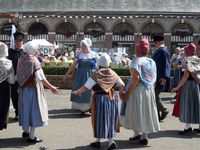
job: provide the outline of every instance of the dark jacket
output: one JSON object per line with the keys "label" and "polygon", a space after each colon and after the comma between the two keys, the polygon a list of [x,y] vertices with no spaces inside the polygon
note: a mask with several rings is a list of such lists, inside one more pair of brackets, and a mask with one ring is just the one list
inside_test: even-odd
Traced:
{"label": "dark jacket", "polygon": [[[152,57],[156,64],[157,69],[157,73],[156,88],[159,88],[161,90],[169,90],[170,86],[169,84],[170,80],[170,60],[168,52],[166,47],[159,47],[153,55],[153,57]],[[168,81],[167,82],[165,85],[161,85],[159,80],[162,78],[164,78]]]}

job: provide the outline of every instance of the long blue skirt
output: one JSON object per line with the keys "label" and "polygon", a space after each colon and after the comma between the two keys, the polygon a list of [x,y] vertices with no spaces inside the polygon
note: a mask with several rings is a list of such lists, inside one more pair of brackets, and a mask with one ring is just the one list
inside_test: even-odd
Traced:
{"label": "long blue skirt", "polygon": [[30,127],[40,127],[48,123],[46,121],[45,124],[42,120],[40,111],[38,101],[36,88],[29,88],[28,87],[20,89],[20,97],[21,95],[20,103],[19,122],[23,129],[23,130],[27,130]]}
{"label": "long blue skirt", "polygon": [[114,100],[110,100],[108,95],[104,94],[95,94],[92,100],[92,119],[94,135],[95,138],[111,138],[115,137],[117,131],[118,133],[119,129],[119,120],[118,103],[118,96],[115,92],[115,98]]}
{"label": "long blue skirt", "polygon": [[199,124],[200,122],[200,92],[199,85],[194,81],[189,81],[191,80],[187,81],[186,82],[182,87],[181,89],[180,106],[180,113],[179,118],[181,122],[188,123]]}

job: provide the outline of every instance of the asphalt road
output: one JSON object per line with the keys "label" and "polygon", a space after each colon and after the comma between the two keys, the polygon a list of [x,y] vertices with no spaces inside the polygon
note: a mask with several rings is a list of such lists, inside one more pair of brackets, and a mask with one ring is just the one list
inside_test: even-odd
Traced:
{"label": "asphalt road", "polygon": [[[60,95],[53,95],[48,91],[46,91],[47,98],[48,102],[49,114],[49,123],[47,127],[42,127],[36,130],[37,135],[44,140],[42,143],[32,144],[27,143],[26,140],[21,138],[22,131],[17,122],[13,121],[14,113],[11,106],[10,113],[10,121],[7,130],[0,131],[0,149],[5,150],[14,150],[18,149],[31,150],[93,150],[89,147],[89,143],[94,141],[91,125],[91,118],[89,115],[85,117],[81,118],[79,112],[70,109],[70,90],[62,90]],[[133,131],[122,128],[119,134],[117,134],[116,141],[120,149],[125,150],[135,149],[156,150],[200,150],[200,135],[194,133],[189,136],[180,136],[177,132],[184,129],[184,124],[180,123],[178,119],[171,116],[173,105],[171,99],[174,95],[167,93],[162,93],[161,96],[165,105],[169,109],[170,113],[164,121],[160,123],[161,127],[161,131],[156,133],[149,134],[149,145],[145,147],[139,144],[135,143],[131,143],[128,141],[129,137],[133,135]],[[107,146],[107,141],[103,140],[101,150],[105,149]],[[198,127],[198,125],[193,125],[193,127]]]}

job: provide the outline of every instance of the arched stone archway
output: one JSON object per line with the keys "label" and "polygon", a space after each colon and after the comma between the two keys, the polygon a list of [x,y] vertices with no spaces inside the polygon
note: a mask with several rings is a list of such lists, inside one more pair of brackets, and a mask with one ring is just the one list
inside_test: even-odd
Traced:
{"label": "arched stone archway", "polygon": [[186,23],[179,23],[177,24],[173,26],[175,27],[173,27],[171,32],[173,36],[174,35],[187,36],[189,36],[193,34],[193,30],[191,26]]}
{"label": "arched stone archway", "polygon": [[32,23],[28,29],[28,33],[27,40],[38,39],[44,39],[48,40],[48,29],[43,23],[39,22],[34,22],[36,23]]}
{"label": "arched stone archway", "polygon": [[130,24],[126,22],[121,22],[119,23],[113,27],[113,34],[115,35],[119,35],[123,36],[128,35],[134,35],[134,31],[135,33],[134,29],[131,24]]}
{"label": "arched stone archway", "polygon": [[115,47],[115,43],[123,42],[124,43],[133,43],[134,41],[134,33],[135,31],[133,27],[130,23],[125,22],[121,22],[117,24],[113,27],[113,43]]}
{"label": "arched stone archway", "polygon": [[151,42],[154,40],[152,38],[153,34],[163,34],[164,32],[163,28],[162,27],[159,23],[155,22],[149,22],[151,23],[147,23],[147,24],[143,26],[142,32],[142,36],[146,38]]}
{"label": "arched stone archway", "polygon": [[[101,37],[103,35],[104,37],[105,33],[105,29],[102,24],[101,24],[97,22],[91,22],[87,24],[84,29],[84,33],[85,35],[89,35],[93,37],[94,38]],[[104,38],[105,40],[105,37]]]}
{"label": "arched stone archway", "polygon": [[172,27],[171,32],[172,33],[171,40],[171,51],[172,49],[171,53],[174,53],[174,51],[176,48],[177,47],[183,47],[187,45],[189,43],[193,41],[193,28],[187,23],[182,23],[180,22],[176,24]]}
{"label": "arched stone archway", "polygon": [[76,33],[77,31],[75,27],[72,23],[68,22],[63,22],[61,23],[57,26],[55,32],[56,30],[56,40],[67,39],[74,39],[75,41],[76,37]]}
{"label": "arched stone archway", "polygon": [[118,54],[123,53],[127,53],[129,57],[132,57],[133,53],[134,41],[134,35],[135,31],[133,26],[130,23],[126,22],[120,22],[114,26],[112,32],[113,32],[112,41],[113,41],[111,46],[115,48],[115,52],[120,53]]}
{"label": "arched stone archway", "polygon": [[39,22],[34,22],[36,23],[31,24],[28,30],[28,34],[31,35],[35,35],[48,34],[48,29],[47,28],[43,23]]}
{"label": "arched stone archway", "polygon": [[10,42],[10,38],[12,30],[12,25],[15,25],[17,31],[20,31],[20,26],[15,23],[3,23],[5,24],[1,25],[0,32],[0,41],[2,41],[8,43]]}

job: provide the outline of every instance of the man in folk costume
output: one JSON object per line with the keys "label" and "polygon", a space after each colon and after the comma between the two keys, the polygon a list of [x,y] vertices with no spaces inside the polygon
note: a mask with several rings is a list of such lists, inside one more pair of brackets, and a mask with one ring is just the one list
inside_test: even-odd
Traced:
{"label": "man in folk costume", "polygon": [[20,58],[18,64],[17,68],[17,72],[18,82],[20,86],[19,91],[19,123],[24,131],[22,134],[22,137],[26,137],[28,138],[28,142],[33,143],[41,142],[42,140],[35,136],[35,129],[42,126],[47,125],[48,117],[48,111],[43,84],[53,92],[51,93],[58,94],[59,92],[56,87],[50,84],[47,80],[43,72],[42,68],[38,59],[34,56],[38,48],[38,44],[31,41],[24,45],[24,51],[26,54]]}
{"label": "man in folk costume", "polygon": [[[18,32],[18,31],[14,33],[14,48],[9,49],[9,53],[8,60],[9,58],[12,62],[14,69],[14,74],[16,77],[16,73],[18,60],[23,54],[22,46],[23,44],[24,34],[20,32]],[[15,84],[12,84],[11,87],[11,97],[14,109],[15,109],[15,118],[13,119],[18,120],[18,91],[17,93],[18,89],[18,83],[16,80]]]}
{"label": "man in folk costume", "polygon": [[162,104],[159,96],[161,92],[166,90],[169,87],[166,87],[170,84],[168,83],[170,79],[170,62],[169,55],[167,49],[164,44],[164,36],[159,34],[155,34],[157,35],[154,35],[154,43],[156,50],[152,57],[156,64],[157,68],[157,77],[155,89],[156,102],[158,111],[158,116],[160,121],[161,120],[165,119],[168,113],[169,113],[166,108]]}
{"label": "man in folk costume", "polygon": [[6,129],[7,127],[7,123],[9,110],[10,98],[10,92],[9,83],[12,84],[14,83],[14,70],[12,64],[12,62],[6,58],[8,55],[8,49],[7,45],[1,42],[0,43],[0,130]]}
{"label": "man in folk costume", "polygon": [[119,88],[119,95],[123,95],[122,94],[124,88],[124,84],[123,82],[117,74],[112,70],[109,67],[111,60],[109,55],[105,54],[98,59],[97,60],[98,69],[94,72],[92,74],[86,82],[84,86],[83,86],[79,89],[75,91],[73,91],[73,94],[78,95],[80,95],[85,92],[92,88],[94,92],[92,99],[91,110],[92,108],[92,123],[94,134],[95,139],[96,137],[96,141],[90,144],[91,147],[98,148],[101,146],[100,141],[101,138],[108,138],[109,140],[109,144],[107,150],[112,150],[117,148],[117,144],[115,143],[113,138],[114,138],[117,131],[119,131],[119,126],[118,99],[119,99],[118,95],[115,91],[114,88],[118,86]]}

